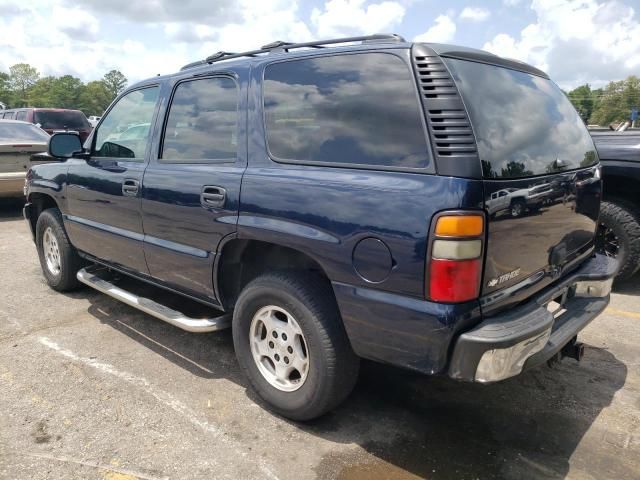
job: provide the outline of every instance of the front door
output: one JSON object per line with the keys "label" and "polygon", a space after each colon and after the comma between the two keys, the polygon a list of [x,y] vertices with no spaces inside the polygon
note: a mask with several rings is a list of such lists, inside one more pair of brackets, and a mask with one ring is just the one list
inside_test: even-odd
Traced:
{"label": "front door", "polygon": [[106,114],[93,136],[89,160],[72,159],[68,161],[67,212],[65,222],[70,238],[75,247],[100,259],[131,271],[141,273],[148,273],[143,251],[143,234],[140,204],[142,179],[148,153],[149,136],[156,113],[160,86],[150,86],[132,91],[124,95]]}

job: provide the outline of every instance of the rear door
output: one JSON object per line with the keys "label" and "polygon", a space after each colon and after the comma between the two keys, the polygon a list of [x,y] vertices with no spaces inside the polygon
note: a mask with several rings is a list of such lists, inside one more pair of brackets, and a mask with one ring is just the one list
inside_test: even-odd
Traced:
{"label": "rear door", "polygon": [[445,62],[451,72],[462,95],[474,128],[483,171],[486,208],[489,215],[483,294],[487,295],[520,284],[530,293],[550,283],[591,251],[599,212],[601,185],[596,151],[586,128],[573,107],[559,88],[547,78],[511,69],[449,57]]}
{"label": "rear door", "polygon": [[[140,205],[142,176],[147,162],[150,127],[155,118],[160,87],[153,85],[130,91],[118,100],[108,112],[92,138],[91,156],[88,160],[68,159],[68,184],[66,188],[68,213],[65,217],[65,224],[71,240],[75,247],[100,259],[138,273],[148,273],[143,251],[143,235]],[[146,129],[137,130],[137,136],[122,135],[133,126],[146,125]]]}
{"label": "rear door", "polygon": [[151,275],[172,287],[196,296],[214,299],[213,266],[218,245],[224,237],[236,232],[241,179],[246,166],[246,69],[241,68],[204,77],[188,77],[177,80],[169,92],[168,106],[158,136],[150,164],[144,175],[142,207],[145,237],[144,250]]}

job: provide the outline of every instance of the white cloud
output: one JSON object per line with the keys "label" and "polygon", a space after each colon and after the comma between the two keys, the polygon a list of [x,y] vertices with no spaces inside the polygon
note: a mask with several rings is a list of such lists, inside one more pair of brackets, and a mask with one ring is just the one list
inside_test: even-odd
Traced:
{"label": "white cloud", "polygon": [[611,80],[624,78],[629,75],[636,74],[640,65],[640,25],[633,8],[615,0],[600,1],[594,0],[533,0],[532,7],[537,16],[537,21],[524,28],[516,38],[502,32],[485,44],[483,48],[499,55],[516,58],[531,63],[544,70],[564,88],[572,88],[587,81],[598,87]]}
{"label": "white cloud", "polygon": [[459,16],[460,19],[475,22],[481,22],[486,20],[490,17],[491,13],[488,9],[480,7],[465,7],[461,12]]}
{"label": "white cloud", "polygon": [[338,37],[344,35],[383,33],[389,32],[399,25],[405,15],[405,9],[400,3],[392,1],[385,1],[365,6],[365,0],[329,0],[324,6],[324,11],[314,7],[311,14],[311,23],[319,37]]}
{"label": "white cloud", "polygon": [[510,7],[516,6],[520,4],[521,2],[521,0],[503,0],[503,4]]}
{"label": "white cloud", "polygon": [[432,26],[425,32],[415,37],[413,41],[420,42],[447,43],[452,41],[455,36],[456,30],[456,23],[447,15],[440,15],[435,20],[435,24]]}
{"label": "white cloud", "polygon": [[[27,13],[11,16],[0,15],[0,71],[7,72],[14,63],[25,62],[37,68],[42,75],[58,75],[70,74],[87,81],[98,79],[111,69],[119,69],[133,82],[156,75],[174,72],[186,63],[203,58],[219,50],[249,50],[277,39],[301,41],[311,40],[314,36],[304,22],[299,19],[296,0],[263,0],[259,3],[248,0],[234,2],[235,13],[232,18],[218,24],[205,23],[206,17],[197,22],[180,20],[186,16],[176,16],[173,22],[161,22],[140,26],[140,21],[132,19],[153,2],[141,1],[125,15],[124,2],[115,2],[123,6],[122,19],[118,19],[121,38],[115,41],[104,39],[103,30],[108,21],[115,25],[106,7],[94,7],[91,12],[79,7],[63,7],[70,2],[38,0],[28,2]],[[148,39],[139,35],[137,39],[128,38],[126,32],[141,28],[156,34]],[[0,6],[25,5],[22,0],[5,0]],[[203,2],[189,2],[192,17],[200,11],[193,6]],[[165,10],[176,2],[156,0],[165,5]]]}

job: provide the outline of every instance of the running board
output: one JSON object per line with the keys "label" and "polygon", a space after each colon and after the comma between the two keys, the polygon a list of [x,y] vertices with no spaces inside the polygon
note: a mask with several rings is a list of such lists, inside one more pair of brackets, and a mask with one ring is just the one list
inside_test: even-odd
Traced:
{"label": "running board", "polygon": [[97,275],[91,267],[81,269],[77,273],[77,279],[81,282],[126,304],[186,331],[190,332],[199,333],[210,332],[220,330],[231,326],[231,314],[223,314],[217,317],[211,318],[191,318],[180,312],[172,309],[153,300],[135,294],[119,287],[104,278]]}

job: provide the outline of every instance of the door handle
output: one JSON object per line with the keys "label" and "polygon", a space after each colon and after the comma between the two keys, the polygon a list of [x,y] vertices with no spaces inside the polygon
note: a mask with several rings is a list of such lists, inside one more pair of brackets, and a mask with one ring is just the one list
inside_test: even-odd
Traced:
{"label": "door handle", "polygon": [[139,181],[132,179],[125,179],[122,185],[122,191],[123,195],[128,196],[137,196],[139,189]]}
{"label": "door handle", "polygon": [[204,186],[200,198],[201,204],[205,207],[214,207],[218,208],[223,207],[226,199],[226,191],[223,187],[209,186]]}

